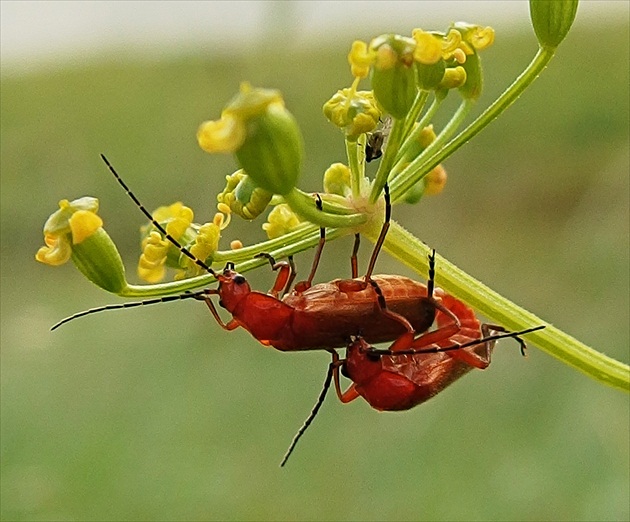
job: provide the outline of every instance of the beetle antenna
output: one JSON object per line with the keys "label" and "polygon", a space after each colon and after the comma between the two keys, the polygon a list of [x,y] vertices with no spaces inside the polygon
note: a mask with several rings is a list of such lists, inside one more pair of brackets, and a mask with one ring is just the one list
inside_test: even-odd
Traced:
{"label": "beetle antenna", "polygon": [[391,216],[391,202],[388,184],[386,183],[383,188],[384,192],[385,208],[385,219],[378,238],[371,256],[367,271],[366,270],[365,280],[368,281],[371,277],[379,254],[390,226]]}
{"label": "beetle antenna", "polygon": [[173,245],[197,265],[212,275],[216,275],[215,271],[211,269],[208,265],[194,255],[167,232],[163,226],[154,219],[152,215],[129,188],[105,156],[102,153],[100,156],[105,163],[109,170],[128,195],[142,212],[150,221],[165,237]]}
{"label": "beetle antenna", "polygon": [[195,292],[188,292],[178,295],[166,296],[147,300],[107,305],[90,309],[74,314],[60,321],[51,327],[51,331],[75,319],[88,315],[104,311],[143,306],[182,300],[190,298],[197,298],[217,292],[215,291],[206,289]]}
{"label": "beetle antenna", "polygon": [[331,384],[334,370],[336,364],[334,360],[329,365],[327,373],[322,390],[311,412],[303,424],[294,437],[280,464],[280,467],[284,467],[290,456],[294,450],[299,440],[313,421],[322,405],[325,399]]}

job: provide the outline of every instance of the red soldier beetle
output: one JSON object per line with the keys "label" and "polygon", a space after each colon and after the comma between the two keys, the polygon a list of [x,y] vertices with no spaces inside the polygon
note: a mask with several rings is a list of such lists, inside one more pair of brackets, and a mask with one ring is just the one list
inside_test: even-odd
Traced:
{"label": "red soldier beetle", "polygon": [[[450,338],[431,343],[428,335],[422,336],[414,342],[414,348],[398,350],[394,349],[380,350],[369,345],[362,337],[358,337],[348,346],[345,360],[341,361],[333,355],[335,388],[340,401],[347,403],[361,396],[375,409],[382,411],[399,411],[409,409],[426,401],[475,368],[483,370],[489,366],[496,340],[510,336],[519,342],[522,355],[526,355],[526,344],[519,336],[544,328],[540,326],[516,332],[509,332],[500,326],[480,323],[472,309],[448,294],[442,294],[442,303],[460,319],[461,329]],[[450,317],[437,310],[436,321],[437,329],[451,322]],[[353,382],[345,392],[340,391],[339,370]]]}
{"label": "red soldier beetle", "polygon": [[[433,334],[452,325],[451,315],[438,310],[435,318],[437,329],[419,336],[411,342],[406,342],[404,348],[398,339],[387,349],[376,349],[359,336],[355,337],[347,347],[345,359],[341,359],[335,350],[330,350],[332,357],[322,391],[313,409],[291,443],[280,465],[285,465],[299,440],[316,416],[333,381],[337,395],[343,404],[362,396],[370,406],[380,411],[401,411],[410,409],[426,401],[475,368],[484,369],[489,366],[496,340],[510,337],[518,341],[522,355],[526,356],[526,344],[519,336],[544,328],[543,325],[512,333],[497,325],[481,324],[472,309],[440,289],[435,289],[443,305],[459,319],[460,329],[450,337],[437,340]],[[347,390],[342,392],[339,376],[340,372],[353,382]],[[430,257],[430,275],[432,279],[434,268],[434,256]],[[429,288],[433,287],[431,278],[428,283]]]}

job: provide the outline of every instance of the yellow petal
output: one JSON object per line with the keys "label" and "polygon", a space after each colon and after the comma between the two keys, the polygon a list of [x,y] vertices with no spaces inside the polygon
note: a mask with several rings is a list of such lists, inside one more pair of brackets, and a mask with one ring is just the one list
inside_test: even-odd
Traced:
{"label": "yellow petal", "polygon": [[425,65],[431,65],[437,63],[442,57],[442,44],[436,37],[431,34],[420,29],[415,29],[412,33],[413,37],[417,44],[414,53],[414,60]]}
{"label": "yellow petal", "polygon": [[72,240],[73,244],[79,244],[89,237],[104,224],[101,218],[93,212],[85,210],[77,210],[69,219],[69,223],[72,234]]}
{"label": "yellow petal", "polygon": [[58,266],[67,262],[71,255],[72,251],[71,247],[65,236],[47,235],[45,237],[46,246],[40,248],[35,256],[37,261],[53,266]]}
{"label": "yellow petal", "polygon": [[207,121],[201,124],[197,133],[197,139],[200,147],[205,151],[211,153],[229,153],[234,152],[239,149],[245,139],[246,134],[244,125],[240,120],[228,114],[224,114],[220,120],[212,121]]}

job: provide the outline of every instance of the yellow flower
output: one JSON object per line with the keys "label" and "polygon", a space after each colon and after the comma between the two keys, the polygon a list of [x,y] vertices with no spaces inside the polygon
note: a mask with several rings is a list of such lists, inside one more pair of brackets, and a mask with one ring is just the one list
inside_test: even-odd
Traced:
{"label": "yellow flower", "polygon": [[424,195],[436,195],[442,192],[445,186],[447,179],[447,175],[446,171],[442,165],[440,164],[427,174],[423,181],[424,181]]}
{"label": "yellow flower", "polygon": [[359,78],[367,78],[371,66],[374,62],[375,58],[375,53],[365,42],[356,40],[352,44],[351,50],[348,56],[348,61],[351,67],[351,72],[354,77]]}
{"label": "yellow flower", "polygon": [[415,61],[427,65],[431,65],[436,63],[442,59],[442,55],[443,45],[441,39],[437,35],[418,29],[413,29],[412,35],[417,44],[413,54]]}
{"label": "yellow flower", "polygon": [[153,231],[142,241],[142,253],[139,260],[137,271],[140,278],[150,283],[158,283],[165,277],[165,265],[170,244],[167,240],[162,239],[161,235],[157,231]]}
{"label": "yellow flower", "polygon": [[352,88],[347,88],[339,91],[323,105],[324,116],[336,126],[344,130],[347,137],[351,139],[357,139],[361,134],[373,131],[377,127],[381,114],[371,91],[357,91]]}
{"label": "yellow flower", "polygon": [[325,171],[323,184],[325,193],[336,194],[342,196],[346,196],[350,190],[350,179],[351,173],[349,167],[341,163],[334,163]]}
{"label": "yellow flower", "polygon": [[89,280],[109,292],[120,293],[127,287],[124,268],[118,250],[108,234],[102,227],[104,221],[97,215],[98,207],[98,199],[91,197],[83,197],[70,202],[64,199],[59,202],[59,209],[49,217],[44,226],[44,241],[46,246],[40,248],[35,256],[37,261],[53,266],[59,266],[71,258],[76,266]]}
{"label": "yellow flower", "polygon": [[49,217],[44,226],[44,239],[46,246],[40,248],[36,255],[36,260],[52,266],[58,266],[68,261],[72,253],[72,245],[78,245],[94,234],[103,224],[102,220],[96,213],[98,209],[98,199],[90,197],[83,197],[70,202],[66,199],[59,201],[59,209]]}
{"label": "yellow flower", "polygon": [[45,264],[53,266],[58,266],[67,262],[71,258],[72,250],[70,243],[62,236],[50,234],[45,234],[44,239],[46,246],[40,248],[36,254],[36,260]]}
{"label": "yellow flower", "polygon": [[272,198],[273,194],[257,186],[244,171],[245,170],[241,169],[226,177],[226,186],[222,193],[217,196],[219,210],[227,214],[234,213],[248,220],[253,220],[264,211]]}
{"label": "yellow flower", "polygon": [[[160,282],[166,276],[166,266],[180,268],[180,258],[181,252],[156,229],[151,223],[140,229],[145,236],[141,244],[142,252],[138,263],[137,272],[140,278],[150,283]],[[192,222],[194,217],[193,211],[181,202],[176,202],[170,205],[158,207],[152,214],[153,218],[160,224],[173,239],[184,244],[192,240],[195,233]]]}
{"label": "yellow flower", "polygon": [[262,227],[266,232],[269,239],[274,239],[288,233],[300,224],[300,220],[287,204],[279,204],[271,211],[268,217],[268,222],[263,224]]}
{"label": "yellow flower", "polygon": [[197,132],[197,139],[200,147],[205,151],[209,153],[231,153],[236,151],[242,144],[246,136],[246,128],[242,121],[233,115],[224,111],[220,120],[203,122],[200,126]]}

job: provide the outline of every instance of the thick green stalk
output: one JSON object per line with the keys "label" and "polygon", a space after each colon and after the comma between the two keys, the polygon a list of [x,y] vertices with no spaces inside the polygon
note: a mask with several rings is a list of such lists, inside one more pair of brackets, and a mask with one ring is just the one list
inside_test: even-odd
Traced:
{"label": "thick green stalk", "polygon": [[351,186],[352,194],[356,199],[360,194],[361,180],[364,175],[364,169],[362,163],[359,159],[359,145],[356,140],[349,140],[345,140],[348,163],[351,173]]}
{"label": "thick green stalk", "polygon": [[[546,328],[527,335],[527,340],[558,359],[601,382],[626,391],[630,391],[630,368],[626,365],[592,349],[531,313],[518,306],[461,270],[441,256],[436,256],[436,284],[492,321],[512,330],[518,330],[545,324]],[[429,247],[396,223],[392,222],[384,246],[386,251],[424,277],[428,275],[428,263]]]}

